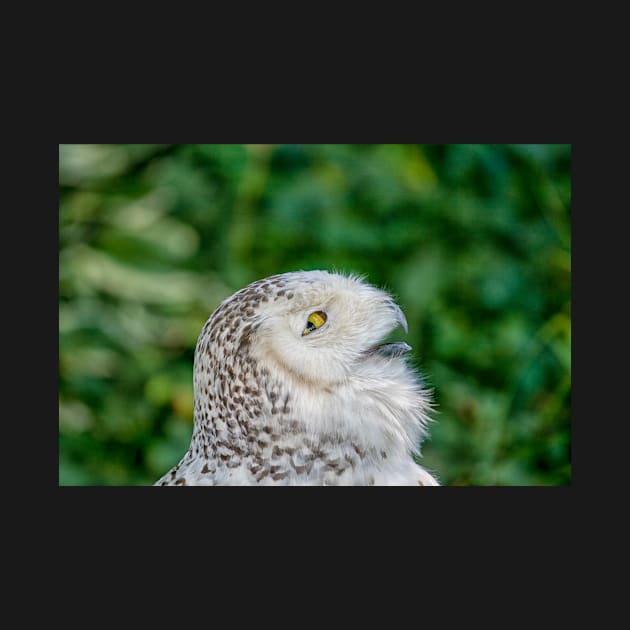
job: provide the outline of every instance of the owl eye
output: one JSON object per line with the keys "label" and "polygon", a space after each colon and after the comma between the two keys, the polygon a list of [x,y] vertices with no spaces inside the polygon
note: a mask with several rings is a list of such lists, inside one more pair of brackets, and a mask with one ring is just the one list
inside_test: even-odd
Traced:
{"label": "owl eye", "polygon": [[327,316],[325,312],[321,311],[315,311],[309,315],[306,326],[302,333],[302,336],[306,335],[316,329],[320,328],[327,320]]}

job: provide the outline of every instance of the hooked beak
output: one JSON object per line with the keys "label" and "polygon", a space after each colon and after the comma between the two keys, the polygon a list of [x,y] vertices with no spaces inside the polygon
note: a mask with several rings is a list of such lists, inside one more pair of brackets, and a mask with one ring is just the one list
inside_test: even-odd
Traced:
{"label": "hooked beak", "polygon": [[[390,343],[385,343],[377,345],[369,349],[365,354],[372,355],[377,355],[386,358],[394,358],[399,357],[411,351],[412,347],[408,344],[404,342],[394,342]],[[401,308],[392,300],[388,298],[387,303],[388,307],[394,311],[395,316],[395,320],[404,330],[408,334],[408,324],[405,316]]]}
{"label": "hooked beak", "polygon": [[401,325],[405,332],[408,333],[408,324],[405,316],[401,308],[392,300],[388,300],[388,304],[390,308],[394,311],[396,318],[397,323]]}

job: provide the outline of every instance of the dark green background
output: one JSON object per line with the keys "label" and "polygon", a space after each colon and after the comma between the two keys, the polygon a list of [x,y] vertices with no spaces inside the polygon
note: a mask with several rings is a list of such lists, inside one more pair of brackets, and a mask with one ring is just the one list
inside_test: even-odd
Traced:
{"label": "dark green background", "polygon": [[571,301],[570,145],[59,145],[59,484],[64,485],[149,485],[180,459],[188,446],[192,428],[192,366],[195,343],[204,322],[222,299],[256,278],[292,270],[321,268],[366,274],[369,281],[394,293],[407,316],[410,334],[402,337],[413,346],[413,359],[433,389],[438,411],[423,450],[423,461],[447,485],[570,485]]}

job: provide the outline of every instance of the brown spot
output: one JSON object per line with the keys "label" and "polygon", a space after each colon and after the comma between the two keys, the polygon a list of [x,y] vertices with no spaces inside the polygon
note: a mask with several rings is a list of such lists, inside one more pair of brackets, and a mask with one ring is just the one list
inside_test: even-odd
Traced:
{"label": "brown spot", "polygon": [[295,465],[293,466],[296,472],[299,474],[306,472],[307,474],[310,473],[313,467],[313,464],[314,463],[310,462],[304,465]]}
{"label": "brown spot", "polygon": [[280,457],[283,453],[283,449],[276,445],[273,448],[272,452],[272,456],[275,457]]}
{"label": "brown spot", "polygon": [[264,428],[263,426],[263,431],[268,434],[271,434],[272,432],[272,428],[269,426],[265,426]]}
{"label": "brown spot", "polygon": [[356,453],[362,458],[364,458],[366,454],[366,451],[354,443],[352,443],[352,446]]}
{"label": "brown spot", "polygon": [[259,481],[261,480],[269,474],[269,470],[267,469],[265,469],[256,475],[256,480]]}
{"label": "brown spot", "polygon": [[383,459],[387,459],[387,453],[385,451],[381,451],[381,455]]}
{"label": "brown spot", "polygon": [[186,480],[184,478],[180,477],[175,482],[176,485],[187,485],[186,482]]}
{"label": "brown spot", "polygon": [[281,480],[287,477],[289,473],[288,474],[288,470],[283,472],[279,472],[274,474],[272,474],[272,479],[276,481]]}
{"label": "brown spot", "polygon": [[204,466],[201,471],[201,473],[205,474],[210,472],[210,471],[207,464],[204,464]]}

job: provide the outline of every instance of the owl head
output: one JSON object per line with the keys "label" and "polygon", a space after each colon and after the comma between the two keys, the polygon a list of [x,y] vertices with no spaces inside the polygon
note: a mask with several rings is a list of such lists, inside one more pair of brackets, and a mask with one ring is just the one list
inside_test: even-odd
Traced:
{"label": "owl head", "polygon": [[360,277],[317,270],[293,272],[270,277],[253,283],[226,300],[210,319],[202,335],[211,337],[215,343],[230,344],[229,351],[237,353],[245,349],[256,359],[272,366],[281,377],[316,386],[326,386],[347,383],[357,371],[374,361],[395,360],[411,348],[406,343],[381,344],[382,340],[399,325],[407,331],[407,323],[403,312],[388,293],[364,282]]}

